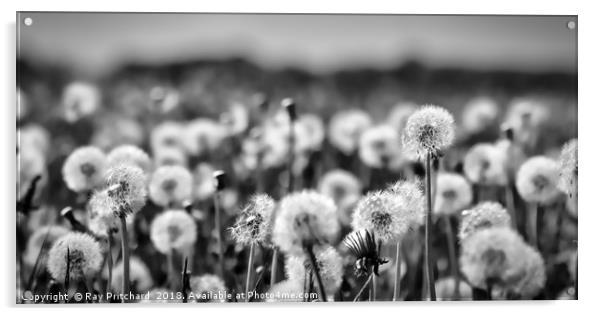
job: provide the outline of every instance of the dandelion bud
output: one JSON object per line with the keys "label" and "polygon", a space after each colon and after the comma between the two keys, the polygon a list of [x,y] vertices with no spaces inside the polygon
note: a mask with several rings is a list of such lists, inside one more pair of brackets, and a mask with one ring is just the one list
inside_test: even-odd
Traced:
{"label": "dandelion bud", "polygon": [[437,188],[435,200],[434,211],[435,214],[444,215],[442,214],[453,215],[471,204],[473,196],[472,187],[464,177],[458,174],[450,173],[439,173],[437,176]]}
{"label": "dandelion bud", "polygon": [[185,167],[173,165],[175,166],[163,166],[156,169],[152,175],[149,185],[149,194],[152,201],[156,204],[165,207],[175,206],[180,205],[183,201],[191,199],[192,191],[193,178],[190,172]]}
{"label": "dandelion bud", "polygon": [[150,237],[153,244],[158,251],[164,254],[169,254],[172,250],[181,253],[186,253],[193,246],[196,241],[197,235],[197,227],[195,222],[191,215],[182,210],[168,210],[155,217],[151,224]]}
{"label": "dandelion bud", "polygon": [[152,165],[150,158],[143,150],[133,145],[122,145],[115,148],[107,155],[108,163],[111,166],[115,166],[123,164],[132,164],[139,167],[145,172],[151,171]]}
{"label": "dandelion bud", "polygon": [[346,155],[351,155],[358,147],[359,143],[359,139],[362,134],[368,127],[372,125],[372,119],[367,113],[361,110],[354,109],[340,112],[337,113],[331,118],[328,131],[328,137],[331,144]]}
{"label": "dandelion bud", "polygon": [[488,228],[495,227],[510,227],[511,223],[511,219],[506,209],[504,209],[502,205],[496,202],[482,202],[471,209],[463,211],[459,231],[459,237],[461,241],[465,239],[477,231]]}
{"label": "dandelion bud", "polygon": [[577,193],[578,162],[578,154],[577,139],[573,139],[563,145],[561,153],[559,160],[560,167],[560,175],[558,183],[558,188],[563,192],[571,196]]}
{"label": "dandelion bud", "polygon": [[406,151],[409,153],[415,153],[420,157],[425,157],[428,155],[437,155],[451,145],[455,137],[454,124],[454,119],[450,112],[439,106],[428,105],[422,107],[411,115],[408,119],[402,140]]}
{"label": "dandelion bud", "polygon": [[325,242],[333,242],[337,236],[339,231],[339,224],[337,220],[336,207],[332,199],[313,191],[308,191],[304,191],[290,194],[284,197],[280,204],[280,209],[277,213],[274,224],[273,239],[274,244],[280,248],[283,252],[299,255],[303,252],[303,247],[316,243]]}
{"label": "dandelion bud", "polygon": [[214,172],[213,171],[214,185],[216,190],[219,191],[223,190],[226,186],[226,175],[224,171],[222,170],[218,170]]}
{"label": "dandelion bud", "polygon": [[289,98],[286,98],[282,100],[281,104],[283,108],[285,108],[291,121],[296,121],[297,119],[296,104],[293,99]]}
{"label": "dandelion bud", "polygon": [[89,191],[102,184],[107,162],[105,154],[98,148],[91,146],[85,146],[77,149],[70,154],[63,165],[62,172],[64,180],[69,189],[75,192],[80,192]]}
{"label": "dandelion bud", "polygon": [[[227,291],[224,281],[216,275],[208,274],[203,274],[205,275],[191,277],[190,281],[191,293],[195,295],[195,297],[199,297],[198,302],[225,302],[225,296]],[[224,298],[219,300],[218,296],[221,294]],[[201,299],[204,295],[209,299]]]}
{"label": "dandelion bud", "polygon": [[545,204],[551,202],[554,198],[558,196],[559,191],[557,187],[559,179],[559,167],[556,161],[543,156],[537,156],[529,159],[518,169],[516,180],[516,186],[519,193],[524,200],[528,202]]}
{"label": "dandelion bud", "polygon": [[73,232],[65,235],[56,240],[48,254],[47,265],[48,271],[56,281],[63,282],[67,273],[67,266],[68,270],[70,280],[80,280],[93,277],[100,269],[102,261],[102,256],[99,243],[91,236],[87,234],[77,232]]}
{"label": "dandelion bud", "polygon": [[259,194],[252,197],[246,207],[243,209],[241,214],[234,225],[230,230],[233,237],[237,243],[246,245],[266,243],[273,214],[275,207],[275,203],[273,199],[266,194]]}
{"label": "dandelion bud", "polygon": [[[316,259],[319,272],[326,291],[327,295],[334,295],[339,288],[342,282],[343,270],[343,265],[342,258],[332,246],[323,246],[316,249]],[[289,255],[286,260],[285,267],[286,275],[289,280],[303,284],[307,271],[312,271],[311,264],[305,256],[299,256]]]}

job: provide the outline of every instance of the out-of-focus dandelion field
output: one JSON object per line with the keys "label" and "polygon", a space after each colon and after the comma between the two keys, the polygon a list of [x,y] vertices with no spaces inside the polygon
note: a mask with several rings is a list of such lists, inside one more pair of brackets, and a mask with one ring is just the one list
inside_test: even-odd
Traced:
{"label": "out-of-focus dandelion field", "polygon": [[576,76],[571,74],[470,71],[463,69],[433,69],[413,61],[390,71],[362,70],[341,71],[328,75],[313,75],[300,69],[265,70],[241,59],[151,66],[130,65],[94,82],[83,81],[57,67],[42,67],[18,60],[17,158],[17,302],[48,303],[302,302],[331,301],[573,299],[577,297],[577,124]]}

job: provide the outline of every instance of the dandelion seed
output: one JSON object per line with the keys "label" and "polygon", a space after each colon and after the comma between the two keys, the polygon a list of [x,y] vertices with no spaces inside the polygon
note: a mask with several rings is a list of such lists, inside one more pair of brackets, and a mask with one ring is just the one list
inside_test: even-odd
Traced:
{"label": "dandelion seed", "polygon": [[115,148],[107,155],[108,163],[110,166],[114,166],[124,164],[132,164],[137,166],[145,172],[151,172],[152,164],[148,154],[138,147],[131,145],[122,145]]}
{"label": "dandelion seed", "polygon": [[559,160],[559,164],[560,174],[558,184],[558,188],[563,192],[571,196],[577,194],[578,161],[578,152],[577,139],[573,139],[563,145],[561,154]]}
{"label": "dandelion seed", "polygon": [[235,224],[230,230],[233,237],[236,242],[243,245],[260,244],[265,244],[267,241],[273,213],[275,208],[275,201],[266,194],[259,194],[251,197],[249,202],[242,211]]}
{"label": "dandelion seed", "polygon": [[[339,288],[342,282],[343,268],[342,258],[332,246],[323,246],[316,248],[316,258],[322,280],[324,284],[327,295],[334,295]],[[306,277],[306,272],[311,270],[311,265],[305,257],[306,256],[299,256],[289,255],[286,260],[285,267],[286,275],[289,280],[303,284]]]}
{"label": "dandelion seed", "polygon": [[199,118],[188,123],[184,133],[185,136],[183,141],[186,149],[191,155],[201,155],[213,152],[218,149],[228,134],[226,128],[222,125],[212,120],[204,118]]}
{"label": "dandelion seed", "polygon": [[486,129],[495,125],[499,115],[499,108],[496,102],[492,99],[488,97],[478,97],[470,100],[463,110],[462,121],[462,125],[465,130],[470,133],[478,133],[483,131]]}
{"label": "dandelion seed", "polygon": [[471,182],[483,185],[497,185],[501,186],[507,184],[507,179],[505,165],[504,154],[496,145],[481,143],[474,146],[467,152],[464,161],[464,171],[467,177]]}
{"label": "dandelion seed", "polygon": [[557,162],[549,158],[541,156],[537,156],[529,159],[519,168],[516,179],[516,186],[519,193],[524,200],[528,202],[546,204],[552,201],[558,194],[557,184],[559,180],[559,168]]}
{"label": "dandelion seed", "polygon": [[163,166],[156,169],[152,175],[149,185],[149,194],[152,201],[156,204],[165,207],[169,207],[175,205],[180,205],[186,200],[190,200],[192,193],[193,178],[191,173],[185,168],[181,166]]}
{"label": "dandelion seed", "polygon": [[472,201],[473,195],[471,186],[465,178],[458,174],[445,172],[437,174],[437,189],[434,208],[433,210],[435,214],[446,215],[453,215],[470,205]]}
{"label": "dandelion seed", "polygon": [[459,239],[462,241],[476,232],[483,229],[494,227],[505,227],[510,228],[511,224],[511,217],[503,206],[497,202],[482,202],[471,209],[463,211],[459,231]]}
{"label": "dandelion seed", "polygon": [[62,102],[65,115],[65,119],[69,122],[75,122],[84,117],[94,113],[100,105],[100,92],[96,87],[88,83],[82,82],[72,82],[64,89]]}
{"label": "dandelion seed", "polygon": [[89,191],[101,185],[103,181],[103,177],[107,166],[107,160],[105,154],[98,148],[91,146],[85,146],[77,149],[70,154],[64,163],[62,171],[63,178],[69,189],[76,192],[80,192]]}
{"label": "dandelion seed", "polygon": [[[133,287],[137,293],[143,293],[149,290],[153,285],[153,280],[149,269],[144,262],[142,262],[137,256],[132,256],[129,261],[130,267],[130,273],[129,280]],[[113,272],[111,284],[112,286],[112,290],[116,291],[120,290],[119,286],[123,281],[123,261],[120,261],[117,265],[113,267]]]}
{"label": "dandelion seed", "polygon": [[[37,227],[29,238],[23,258],[23,262],[33,267],[41,252],[47,251],[57,239],[69,233],[68,229],[62,226],[53,225],[51,226],[45,226]],[[41,264],[46,266],[46,256],[43,256]],[[41,248],[44,244],[44,240],[46,239],[44,249]]]}
{"label": "dandelion seed", "polygon": [[[217,297],[221,294],[224,298],[226,296],[227,290],[224,281],[216,275],[209,274],[205,274],[201,276],[194,276],[190,278],[191,293],[200,298],[196,301],[203,302],[226,302],[225,298],[224,299],[220,299]],[[209,298],[208,300],[203,300],[202,297],[205,296]]]}
{"label": "dandelion seed", "polygon": [[193,218],[186,212],[182,210],[167,210],[156,217],[151,224],[150,233],[151,240],[156,249],[163,254],[169,254],[173,250],[182,253],[186,253],[193,246],[196,241],[197,235],[197,227]]}
{"label": "dandelion seed", "polygon": [[48,271],[56,281],[63,282],[67,273],[67,267],[69,267],[69,276],[71,280],[78,280],[87,279],[93,277],[100,269],[102,261],[102,256],[99,243],[91,236],[83,233],[73,232],[65,235],[56,240],[48,253],[47,266]]}
{"label": "dandelion seed", "polygon": [[124,217],[139,211],[145,205],[147,196],[146,183],[146,177],[142,169],[134,165],[122,164],[123,165],[114,166],[109,169],[106,174],[107,195],[113,200],[114,206],[113,210],[116,217]]}
{"label": "dandelion seed", "polygon": [[273,243],[283,251],[290,254],[299,255],[303,254],[303,245],[324,242],[333,242],[337,236],[340,228],[337,220],[336,207],[332,199],[313,191],[305,191],[293,193],[286,196],[280,201],[280,209],[277,213],[274,224],[273,239]]}
{"label": "dandelion seed", "polygon": [[368,166],[374,168],[379,168],[390,167],[390,165],[397,157],[401,155],[401,148],[397,133],[394,128],[388,125],[378,125],[366,129],[362,134],[359,141],[359,155],[361,160]]}
{"label": "dandelion seed", "polygon": [[411,115],[408,119],[402,140],[404,145],[404,150],[411,154],[414,153],[421,157],[438,154],[447,148],[452,144],[455,135],[454,126],[454,119],[450,112],[445,109],[438,106],[430,105],[422,106],[422,107]]}
{"label": "dandelion seed", "polygon": [[333,146],[345,154],[350,155],[358,148],[360,136],[366,129],[372,125],[372,120],[368,114],[361,110],[355,109],[353,110],[348,110],[337,113],[331,118],[328,131],[328,136],[329,140]]}

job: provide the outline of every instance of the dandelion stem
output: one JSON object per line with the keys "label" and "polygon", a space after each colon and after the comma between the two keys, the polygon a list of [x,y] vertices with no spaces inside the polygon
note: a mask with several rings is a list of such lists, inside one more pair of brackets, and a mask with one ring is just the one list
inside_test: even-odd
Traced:
{"label": "dandelion stem", "polygon": [[316,258],[312,248],[313,246],[314,245],[309,245],[305,247],[304,247],[306,252],[308,256],[314,272],[318,286],[320,292],[321,300],[325,302],[327,301],[326,295],[320,273]]}
{"label": "dandelion stem", "polygon": [[121,224],[122,253],[123,267],[122,292],[124,295],[130,292],[129,284],[130,280],[130,274],[129,245],[128,238],[127,225],[125,215],[121,215],[123,216],[119,216]]}
{"label": "dandelion stem", "polygon": [[107,260],[108,276],[107,285],[106,290],[107,288],[107,293],[111,290],[112,284],[113,268],[113,264],[112,253],[113,243],[112,236],[109,229],[108,236],[108,245]]}
{"label": "dandelion stem", "polygon": [[528,235],[530,244],[535,248],[538,249],[538,230],[537,223],[538,213],[539,209],[537,203],[531,203],[530,206],[529,215],[529,219],[528,223],[529,227],[529,233]]}
{"label": "dandelion stem", "polygon": [[372,301],[376,301],[377,291],[377,277],[375,276],[373,276],[372,281]]}
{"label": "dandelion stem", "polygon": [[277,277],[278,257],[279,253],[278,248],[275,246],[272,247],[273,251],[271,264],[270,279],[270,287],[272,287],[275,285]]}
{"label": "dandelion stem", "polygon": [[167,265],[166,269],[167,279],[167,285],[169,289],[175,289],[175,284],[173,276],[174,271],[174,267],[173,263],[175,251],[172,249],[170,249],[166,256]]}
{"label": "dandelion stem", "polygon": [[364,291],[368,285],[372,280],[374,275],[374,273],[371,273],[365,282],[356,295],[353,300],[353,302],[355,302],[359,299],[361,295]]}
{"label": "dandelion stem", "polygon": [[506,207],[511,218],[512,225],[514,229],[518,231],[517,217],[515,207],[514,198],[514,194],[513,190],[512,185],[509,181],[505,186],[505,193]]}
{"label": "dandelion stem", "polygon": [[448,253],[452,276],[454,281],[453,296],[453,300],[459,299],[459,285],[460,281],[459,276],[458,266],[455,247],[455,239],[454,235],[450,216],[444,216],[445,227],[447,238]]}
{"label": "dandelion stem", "polygon": [[249,253],[248,263],[246,279],[245,288],[245,292],[246,302],[249,302],[249,292],[251,280],[251,276],[253,268],[254,259],[255,253],[255,243],[251,243]]}
{"label": "dandelion stem", "polygon": [[431,167],[431,154],[427,154],[426,159],[426,175],[427,207],[425,227],[425,256],[426,278],[426,282],[428,285],[428,291],[431,302],[436,300],[436,293],[434,283],[434,279],[432,265],[431,254],[432,246],[431,242],[432,218],[432,189],[431,184],[432,180]]}
{"label": "dandelion stem", "polygon": [[221,229],[221,213],[219,204],[220,196],[220,189],[214,193],[215,225],[215,231],[217,240],[218,256],[218,275],[224,280],[224,258],[222,242]]}
{"label": "dandelion stem", "polygon": [[394,281],[394,286],[393,301],[397,301],[399,295],[401,264],[401,241],[398,241],[396,245],[396,257],[395,261],[396,267]]}

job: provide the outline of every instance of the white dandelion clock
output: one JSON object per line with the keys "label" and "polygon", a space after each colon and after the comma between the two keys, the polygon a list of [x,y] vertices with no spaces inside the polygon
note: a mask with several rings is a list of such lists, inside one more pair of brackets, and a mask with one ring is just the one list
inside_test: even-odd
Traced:
{"label": "white dandelion clock", "polygon": [[486,129],[496,125],[499,115],[499,108],[496,102],[492,99],[488,97],[478,97],[469,101],[464,108],[462,115],[462,126],[464,130],[470,133],[479,133]]}
{"label": "white dandelion clock", "polygon": [[138,147],[133,145],[121,145],[111,150],[107,156],[109,166],[114,166],[124,164],[132,164],[137,166],[145,172],[150,172],[152,168],[152,163],[148,154]]}
{"label": "white dandelion clock", "polygon": [[559,163],[560,175],[558,183],[558,188],[563,192],[571,196],[576,195],[577,191],[578,163],[578,152],[577,139],[573,139],[563,145],[561,153],[559,159]]}
{"label": "white dandelion clock", "polygon": [[389,187],[388,191],[401,207],[403,216],[408,223],[410,229],[413,227],[421,225],[425,215],[425,196],[423,190],[422,190],[418,181],[398,181]]}
{"label": "white dandelion clock", "polygon": [[539,294],[545,285],[546,279],[545,263],[540,253],[531,247],[529,246],[523,246],[523,255],[526,264],[523,266],[523,270],[516,282],[512,282],[511,286],[508,291],[518,296],[523,299],[531,299]]}
{"label": "white dandelion clock", "polygon": [[[342,282],[343,272],[343,260],[339,253],[331,246],[323,246],[316,249],[315,254],[319,272],[327,295],[334,295],[338,290]],[[306,273],[312,269],[310,263],[305,256],[294,256],[292,255],[287,257],[285,265],[286,276],[290,280],[302,284],[306,278]]]}
{"label": "white dandelion clock", "polygon": [[163,254],[170,254],[172,250],[181,253],[187,253],[196,241],[197,235],[197,227],[195,222],[191,215],[182,210],[167,210],[156,217],[152,222],[150,230],[150,238],[155,248]]}
{"label": "white dandelion clock", "polygon": [[476,232],[480,230],[495,227],[503,227],[510,228],[511,224],[511,219],[509,214],[499,202],[482,202],[470,209],[463,211],[459,229],[459,239],[462,241]]}
{"label": "white dandelion clock", "polygon": [[404,150],[411,154],[416,154],[420,157],[424,157],[437,154],[446,149],[452,144],[455,136],[454,123],[454,119],[450,112],[441,107],[432,105],[427,105],[422,107],[411,115],[407,122],[403,137]]}
{"label": "white dandelion clock", "polygon": [[320,180],[318,186],[318,191],[322,194],[331,197],[339,208],[344,202],[348,203],[352,200],[358,200],[361,196],[362,186],[360,180],[353,174],[347,171],[339,169],[337,169],[326,172]]}
{"label": "white dandelion clock", "polygon": [[[151,273],[149,269],[145,263],[137,257],[133,256],[129,260],[130,270],[129,280],[133,288],[137,293],[143,293],[149,290],[153,285],[153,281]],[[114,291],[120,291],[123,280],[123,261],[120,261],[113,269],[112,280],[111,284]]]}
{"label": "white dandelion clock", "polygon": [[39,152],[44,154],[48,153],[51,144],[51,140],[49,132],[43,127],[37,124],[28,124],[24,126],[17,129],[18,141],[18,145],[21,149],[26,148],[36,148]]}
{"label": "white dandelion clock", "polygon": [[112,231],[118,231],[119,223],[115,215],[116,214],[115,210],[117,206],[113,199],[109,196],[107,191],[98,191],[93,194],[88,204],[88,212],[87,225],[89,230],[97,236],[107,237]]}
{"label": "white dandelion clock", "polygon": [[194,155],[201,155],[210,153],[218,149],[228,134],[227,129],[222,125],[212,120],[205,118],[198,118],[188,123],[184,133],[184,145],[189,154]]}
{"label": "white dandelion clock", "polygon": [[158,125],[151,131],[150,140],[151,147],[153,152],[159,151],[165,147],[182,147],[182,142],[181,140],[184,134],[185,129],[183,124],[178,122],[171,121],[167,121],[162,123]]}
{"label": "white dandelion clock", "polygon": [[559,192],[557,186],[559,179],[559,167],[557,162],[549,158],[542,156],[537,156],[529,159],[519,168],[516,179],[516,186],[519,193],[525,201],[533,203],[547,204],[557,197]]}
{"label": "white dandelion clock", "polygon": [[99,243],[91,236],[83,233],[73,232],[65,235],[57,239],[48,253],[47,266],[48,271],[55,280],[59,282],[65,281],[68,272],[70,280],[78,280],[89,279],[95,275],[100,269],[103,256],[102,256]]}
{"label": "white dandelion clock", "polygon": [[105,171],[107,166],[107,159],[104,153],[99,148],[91,146],[87,146],[83,147],[80,147],[73,151],[67,158],[63,165],[62,172],[64,180],[70,190],[77,192],[89,191],[99,186],[103,183]]}
{"label": "white dandelion clock", "polygon": [[303,135],[302,138],[297,135],[298,145],[296,146],[298,152],[319,151],[325,138],[325,129],[323,121],[319,116],[312,114],[304,114],[299,116],[295,123],[295,130],[302,130],[296,134]]}
{"label": "white dandelion clock", "polygon": [[66,120],[69,122],[77,122],[80,118],[88,116],[94,113],[100,105],[100,93],[97,87],[91,84],[83,82],[74,82],[68,85],[67,85],[63,93],[62,99],[62,103]]}
{"label": "white dandelion clock", "polygon": [[332,199],[316,192],[306,190],[301,192],[289,194],[282,199],[277,213],[275,219],[273,233],[273,243],[283,251],[290,254],[299,255],[304,251],[303,247],[316,243],[327,242],[333,242],[338,235],[340,227],[337,219],[336,206]]}
{"label": "white dandelion clock", "polygon": [[202,302],[225,302],[226,300],[227,289],[223,280],[216,275],[208,274],[203,274],[205,275],[191,277],[190,282],[191,293],[198,298],[197,301]]}
{"label": "white dandelion clock", "polygon": [[243,245],[260,244],[265,244],[267,241],[275,207],[275,202],[271,197],[266,194],[259,194],[251,197],[249,202],[242,211],[233,227],[230,230],[233,237],[236,242]]}
{"label": "white dandelion clock", "polygon": [[189,170],[181,166],[163,166],[156,169],[152,175],[149,184],[149,195],[152,201],[156,204],[164,207],[179,206],[186,200],[190,199],[192,195],[193,177]]}
{"label": "white dandelion clock", "polygon": [[116,216],[123,217],[137,212],[145,205],[147,196],[146,181],[146,177],[144,171],[136,165],[122,164],[121,165],[110,167],[106,174],[107,193],[114,203],[113,210]]}
{"label": "white dandelion clock", "polygon": [[201,201],[206,200],[212,197],[216,190],[213,175],[216,170],[213,166],[207,163],[199,163],[194,171],[194,185],[193,194],[196,199]]}
{"label": "white dandelion clock", "polygon": [[454,215],[471,204],[473,198],[472,187],[464,177],[458,174],[445,172],[437,174],[437,189],[435,199],[434,208],[433,210],[435,214],[446,215]]}
{"label": "white dandelion clock", "polygon": [[358,148],[360,136],[366,129],[372,125],[372,120],[368,114],[361,110],[355,109],[336,113],[330,120],[328,131],[328,137],[331,144],[346,155],[350,155]]}
{"label": "white dandelion clock", "polygon": [[359,142],[359,155],[361,160],[368,166],[374,168],[384,168],[389,167],[392,162],[401,154],[401,147],[398,135],[394,128],[388,125],[378,125],[367,129],[361,136]]}
{"label": "white dandelion clock", "polygon": [[499,147],[492,144],[481,143],[473,146],[466,154],[464,160],[464,172],[469,180],[473,183],[484,185],[505,185],[507,182],[507,175],[505,167],[505,159],[504,154]]}

